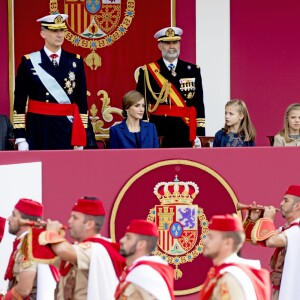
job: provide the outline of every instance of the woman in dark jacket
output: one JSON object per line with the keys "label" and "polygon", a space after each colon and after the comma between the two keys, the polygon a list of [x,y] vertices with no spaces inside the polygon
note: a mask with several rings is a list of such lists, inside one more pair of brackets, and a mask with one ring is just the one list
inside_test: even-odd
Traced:
{"label": "woman in dark jacket", "polygon": [[159,143],[156,128],[154,124],[142,120],[145,110],[145,101],[143,95],[137,91],[133,90],[125,94],[122,100],[123,114],[125,118],[121,123],[111,127],[110,130],[110,137],[109,144],[111,149],[145,148],[159,148]]}

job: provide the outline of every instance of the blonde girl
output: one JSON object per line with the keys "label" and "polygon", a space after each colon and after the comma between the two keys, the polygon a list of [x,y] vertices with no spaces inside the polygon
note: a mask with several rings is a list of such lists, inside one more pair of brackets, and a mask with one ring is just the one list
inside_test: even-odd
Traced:
{"label": "blonde girl", "polygon": [[233,99],[226,103],[225,108],[225,124],[224,128],[218,131],[215,136],[214,140],[213,147],[244,147],[255,146],[255,142],[256,132],[254,127],[251,121],[247,107],[244,101],[236,99]]}
{"label": "blonde girl", "polygon": [[285,113],[284,118],[284,126],[282,130],[274,137],[274,146],[300,146],[300,105],[299,103],[295,103],[290,105],[289,105]]}

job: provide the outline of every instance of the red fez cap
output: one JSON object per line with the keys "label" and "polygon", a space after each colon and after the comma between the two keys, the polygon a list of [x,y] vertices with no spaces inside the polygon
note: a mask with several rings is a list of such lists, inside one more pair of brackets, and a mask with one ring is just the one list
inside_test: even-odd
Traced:
{"label": "red fez cap", "polygon": [[227,215],[216,215],[211,218],[209,228],[210,230],[227,231],[233,231],[235,232],[240,231],[244,231],[242,224],[242,223],[239,218],[235,215],[225,214]]}
{"label": "red fez cap", "polygon": [[285,195],[287,194],[292,195],[299,197],[300,197],[300,186],[295,185],[291,185],[286,192]]}
{"label": "red fez cap", "polygon": [[144,220],[139,219],[135,219],[130,222],[126,229],[126,234],[127,232],[134,233],[144,235],[154,236],[158,237],[158,229],[156,224],[155,223]]}
{"label": "red fez cap", "polygon": [[102,201],[101,201],[97,199],[93,200],[86,199],[80,198],[82,199],[78,199],[72,210],[73,211],[81,212],[81,213],[89,215],[98,216],[105,216],[105,212],[104,207]]}
{"label": "red fez cap", "polygon": [[40,203],[36,201],[29,199],[21,198],[15,206],[15,208],[19,210],[22,213],[31,216],[42,217],[43,213],[43,205]]}

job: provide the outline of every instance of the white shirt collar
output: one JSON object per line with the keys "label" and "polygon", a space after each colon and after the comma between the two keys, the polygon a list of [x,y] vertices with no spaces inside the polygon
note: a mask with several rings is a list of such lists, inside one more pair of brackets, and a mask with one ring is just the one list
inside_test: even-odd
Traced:
{"label": "white shirt collar", "polygon": [[[167,68],[168,68],[169,64],[171,64],[171,62],[168,61],[163,58],[163,60]],[[178,62],[178,59],[179,58],[175,59],[172,63],[175,67],[175,70]]]}
{"label": "white shirt collar", "polygon": [[61,48],[56,52],[54,53],[44,46],[44,50],[47,55],[51,61],[50,55],[53,54],[57,54],[58,56],[56,59],[57,63],[59,64],[60,59],[61,55],[62,48],[61,50]]}

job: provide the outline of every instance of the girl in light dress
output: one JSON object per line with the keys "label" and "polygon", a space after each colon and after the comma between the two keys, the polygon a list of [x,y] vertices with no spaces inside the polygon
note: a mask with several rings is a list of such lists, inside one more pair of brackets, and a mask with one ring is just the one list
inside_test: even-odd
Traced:
{"label": "girl in light dress", "polygon": [[226,103],[225,108],[225,126],[215,134],[213,145],[213,147],[246,147],[255,146],[255,142],[256,132],[254,127],[251,121],[248,110],[244,101],[236,99],[233,99]]}
{"label": "girl in light dress", "polygon": [[295,103],[290,105],[289,105],[285,113],[284,118],[284,124],[283,128],[274,138],[274,146],[300,146],[300,105],[299,103]]}

